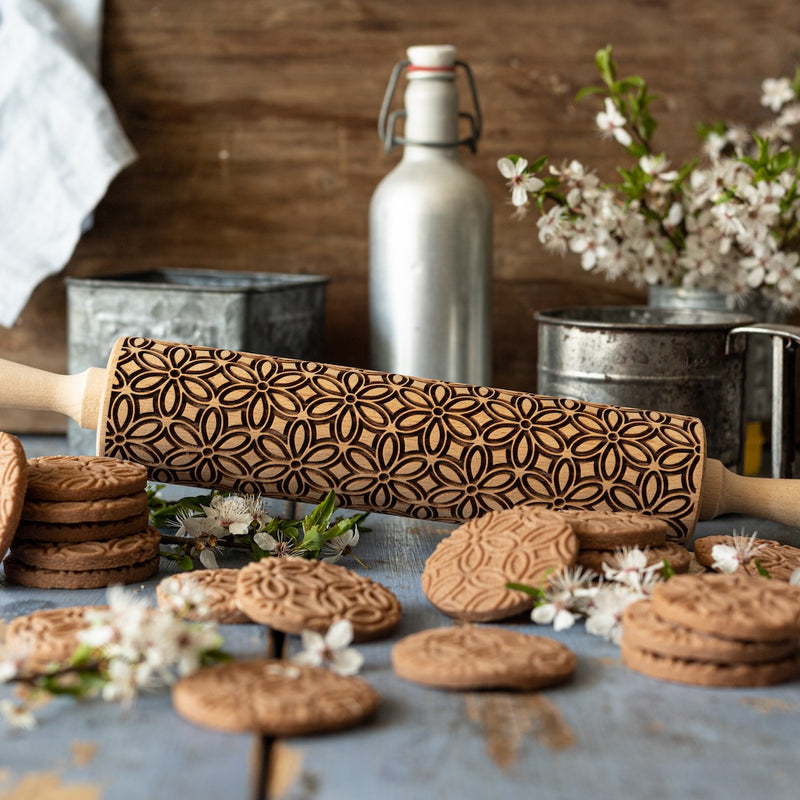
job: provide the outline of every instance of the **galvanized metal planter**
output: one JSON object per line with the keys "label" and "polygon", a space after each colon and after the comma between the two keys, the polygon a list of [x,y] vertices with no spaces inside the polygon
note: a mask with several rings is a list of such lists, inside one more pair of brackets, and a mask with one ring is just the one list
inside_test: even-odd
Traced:
{"label": "galvanized metal planter", "polygon": [[738,467],[740,463],[744,420],[743,409],[746,339],[738,336],[727,349],[728,332],[753,320],[745,315],[701,310],[640,307],[591,307],[558,309],[538,312],[538,393],[570,397],[580,400],[690,415],[701,419],[706,429],[709,456],[719,459],[728,467]]}
{"label": "galvanized metal planter", "polygon": [[[323,359],[325,290],[329,279],[323,276],[213,270],[161,269],[142,273],[103,277],[67,279],[68,343],[68,368],[70,373],[80,372],[89,367],[105,366],[112,343],[120,336],[140,336],[184,343],[302,359],[319,360]],[[94,435],[71,424],[68,430],[69,449],[75,453],[94,453]]]}

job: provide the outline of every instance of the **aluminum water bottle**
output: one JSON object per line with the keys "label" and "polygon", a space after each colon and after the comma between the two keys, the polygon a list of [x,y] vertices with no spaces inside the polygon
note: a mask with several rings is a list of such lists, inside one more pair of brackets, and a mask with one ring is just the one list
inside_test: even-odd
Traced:
{"label": "aluminum water bottle", "polygon": [[[396,143],[404,146],[403,158],[375,189],[369,209],[369,298],[371,367],[380,370],[414,376],[483,385],[491,385],[491,299],[492,209],[486,186],[459,161],[459,145],[469,145],[474,153],[482,122],[476,91],[468,65],[458,60],[453,46],[420,46],[407,49],[408,60],[396,64],[380,112],[379,130],[388,153]],[[456,82],[457,67],[466,71],[475,113],[460,112]],[[400,74],[406,74],[405,111],[388,112]],[[468,119],[470,134],[459,140],[459,118]],[[405,117],[404,136],[395,136],[396,120]]]}

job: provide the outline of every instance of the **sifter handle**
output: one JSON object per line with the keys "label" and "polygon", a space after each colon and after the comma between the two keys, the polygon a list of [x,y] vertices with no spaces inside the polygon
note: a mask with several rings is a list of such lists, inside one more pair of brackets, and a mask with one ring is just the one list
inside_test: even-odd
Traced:
{"label": "sifter handle", "polygon": [[99,417],[106,386],[107,370],[100,368],[89,368],[83,372],[72,375],[56,374],[0,358],[0,407],[33,410],[53,411],[67,415],[84,428],[97,431],[100,422]]}

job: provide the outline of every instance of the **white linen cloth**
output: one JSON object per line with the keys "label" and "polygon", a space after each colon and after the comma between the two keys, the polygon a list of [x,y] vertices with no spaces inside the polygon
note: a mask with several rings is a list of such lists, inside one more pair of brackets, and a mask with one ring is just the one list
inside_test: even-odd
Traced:
{"label": "white linen cloth", "polygon": [[60,271],[70,259],[87,219],[118,172],[137,158],[134,150],[124,133],[109,100],[96,78],[103,0],[0,0],[0,325],[11,327],[18,317],[36,286],[45,278]]}

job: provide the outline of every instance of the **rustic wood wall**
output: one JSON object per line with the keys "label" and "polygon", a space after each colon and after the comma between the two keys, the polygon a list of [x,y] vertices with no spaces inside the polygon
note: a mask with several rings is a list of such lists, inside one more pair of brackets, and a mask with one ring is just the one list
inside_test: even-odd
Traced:
{"label": "rustic wood wall", "polygon": [[[597,80],[592,57],[597,49],[612,42],[622,73],[642,73],[659,94],[660,142],[677,161],[695,152],[695,122],[725,118],[754,122],[763,116],[758,104],[761,78],[791,73],[800,59],[800,4],[795,0],[537,0],[402,0],[107,0],[102,79],[141,158],[116,179],[97,211],[95,228],[83,238],[64,274],[83,276],[169,266],[321,273],[331,276],[325,336],[328,361],[367,366],[367,208],[372,189],[400,156],[385,156],[376,131],[377,114],[391,68],[409,44],[453,43],[474,71],[484,111],[484,136],[477,155],[464,154],[464,160],[487,183],[495,203],[494,328],[494,384],[508,388],[535,389],[535,325],[531,314],[538,308],[585,303],[634,303],[644,295],[625,283],[613,285],[582,272],[577,263],[547,256],[538,244],[532,220],[522,224],[511,219],[505,188],[494,164],[508,152],[584,160],[609,175],[621,153],[615,144],[600,141],[594,130],[595,100],[574,101],[576,90]],[[0,355],[59,371],[65,364],[63,275],[42,284],[14,329],[0,331]],[[0,430],[58,429],[63,421],[0,410]]]}

